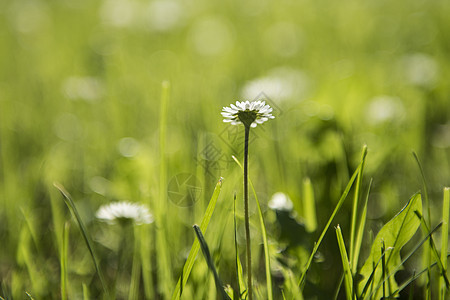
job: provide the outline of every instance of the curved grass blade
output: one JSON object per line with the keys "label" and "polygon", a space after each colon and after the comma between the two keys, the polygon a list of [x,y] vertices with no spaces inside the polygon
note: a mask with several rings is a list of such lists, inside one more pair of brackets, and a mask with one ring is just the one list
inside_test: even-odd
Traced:
{"label": "curved grass blade", "polygon": [[[423,194],[425,202],[425,206],[427,210],[426,217],[426,222],[429,228],[431,225],[431,211],[430,204],[428,196],[428,191],[427,184],[425,178],[425,174],[417,154],[413,151],[412,153],[417,164],[420,172],[421,181],[422,181]],[[422,261],[423,265],[430,266],[432,257],[431,250],[431,245],[425,245],[422,255]],[[431,299],[431,285],[427,284],[425,287],[426,291],[425,292],[426,298],[427,300]],[[428,276],[428,282],[432,281],[431,280],[431,271],[428,267],[427,278]]]}
{"label": "curved grass blade", "polygon": [[[396,273],[413,254],[428,240],[430,236],[438,230],[442,225],[442,223],[439,223],[426,237],[411,250],[409,254],[405,256],[400,264],[390,272],[390,274],[384,279],[388,280],[390,277],[395,275]],[[368,299],[372,299],[372,298],[374,291],[379,289],[383,283],[384,282],[380,282],[376,288],[376,289],[371,292],[368,297]],[[364,298],[367,290],[366,287],[365,288],[362,294],[361,293],[361,298]],[[372,277],[373,275],[373,271],[371,275]]]}
{"label": "curved grass blade", "polygon": [[[444,188],[443,205],[443,212],[442,221],[443,225],[441,237],[442,237],[441,246],[441,258],[443,266],[445,273],[445,277],[447,274],[447,261],[446,257],[448,249],[448,234],[449,226],[450,194],[450,190],[449,186]],[[444,287],[445,280],[442,275],[439,280],[439,299],[444,300],[448,289],[447,287]]]}
{"label": "curved grass blade", "polygon": [[352,269],[352,274],[354,275],[356,274],[357,266],[358,264],[360,251],[363,238],[366,221],[368,202],[369,197],[372,184],[373,180],[371,178],[369,185],[364,204],[356,236],[354,247],[353,259],[351,263]]}
{"label": "curved grass blade", "polygon": [[[172,300],[180,299],[182,291],[189,277],[190,273],[192,269],[198,252],[200,248],[199,240],[194,240],[193,244],[190,251],[187,259],[183,267],[183,269],[172,296]],[[218,198],[219,197],[223,179],[221,178],[216,185],[214,191],[204,215],[200,227],[201,231],[205,232],[208,226],[215,208]]]}
{"label": "curved grass blade", "polygon": [[63,197],[67,206],[77,221],[78,225],[86,244],[89,251],[99,278],[107,299],[110,299],[110,295],[104,279],[103,274],[100,269],[94,252],[88,232],[82,220],[70,195],[61,184],[55,182],[53,185],[59,190]]}
{"label": "curved grass blade", "polygon": [[[362,296],[363,295],[370,277],[369,274],[373,273],[373,266],[375,262],[377,262],[382,255],[379,251],[381,244],[385,243],[385,249],[391,249],[387,254],[386,260],[385,262],[387,270],[394,269],[401,264],[400,251],[403,246],[410,240],[417,230],[420,225],[420,221],[414,212],[422,212],[422,203],[420,194],[415,194],[408,202],[404,208],[386,224],[382,228],[378,233],[372,245],[370,254],[360,272],[364,279],[358,283],[359,290],[363,290]],[[378,269],[372,278],[374,284],[378,286],[378,283],[383,281],[382,278],[383,273],[382,270]],[[388,285],[390,285],[394,291],[397,286],[394,278],[390,278]],[[377,290],[375,296],[376,299],[382,298],[381,291]]]}
{"label": "curved grass blade", "polygon": [[[439,268],[440,274],[443,278],[445,282],[446,288],[449,289],[450,287],[450,283],[446,273],[446,271],[440,258],[438,253],[433,239],[431,235],[430,237],[430,245],[433,255],[434,255]],[[424,230],[428,233],[430,232],[428,227],[423,217],[420,213],[420,212],[415,211],[415,213],[419,218],[421,222],[421,224]]]}
{"label": "curved grass blade", "polygon": [[[161,85],[161,91],[159,119],[159,193],[158,201],[155,204],[155,214],[156,224],[168,224],[167,216],[168,214],[166,189],[167,185],[167,164],[166,149],[167,129],[168,103],[170,99],[170,81],[164,80]],[[159,226],[156,232],[156,251],[158,254],[157,267],[159,271],[159,278],[158,282],[161,283],[161,289],[166,300],[170,297],[170,291],[173,285],[173,281],[171,261],[167,249],[169,248],[167,230],[166,226]]]}
{"label": "curved grass blade", "polygon": [[[359,201],[361,194],[361,187],[364,168],[365,162],[365,158],[367,155],[367,145],[364,145],[361,156],[361,164],[358,173],[355,187],[353,204],[352,209],[351,229],[350,234],[350,246],[349,244],[350,255],[349,256],[351,264],[353,275],[356,271],[357,263],[358,262],[359,248],[357,251],[355,243],[356,235],[356,230],[357,216]],[[358,252],[358,255],[355,253]]]}
{"label": "curved grass blade", "polygon": [[303,182],[303,194],[302,192],[303,200],[303,208],[306,231],[310,232],[314,232],[317,228],[317,221],[315,204],[313,187],[310,178],[305,178]]}
{"label": "curved grass blade", "polygon": [[[255,199],[257,205],[259,218],[261,227],[261,231],[263,240],[265,259],[265,264],[267,292],[267,300],[273,300],[272,281],[271,273],[270,268],[270,256],[267,237],[267,234],[261,208],[260,203],[256,194],[256,191],[249,177],[249,182],[253,192]],[[232,156],[233,160],[243,169],[243,167],[240,163],[236,157]]]}
{"label": "curved grass blade", "polygon": [[[369,287],[371,287],[371,292],[369,298],[369,299],[373,299],[370,297],[374,294],[373,293],[377,291],[383,282],[381,282],[374,290],[374,280],[375,272],[376,272],[379,265],[382,261],[387,252],[388,251],[383,251],[385,252],[382,252],[380,257],[378,261],[377,262],[372,264],[372,270],[370,275],[367,281],[359,298],[364,299]],[[390,248],[386,250],[392,250],[392,248]]]}
{"label": "curved grass blade", "polygon": [[235,250],[235,254],[236,258],[235,259],[236,269],[238,281],[238,287],[239,299],[245,299],[246,297],[246,293],[247,291],[245,285],[245,281],[243,273],[242,265],[239,257],[239,253],[237,239],[237,232],[236,211],[236,192],[234,195],[234,207],[233,205],[234,213],[234,234]]}
{"label": "curved grass blade", "polygon": [[305,266],[301,276],[298,283],[299,286],[303,286],[308,270],[319,247],[335,216],[337,214],[345,200],[353,184],[361,166],[361,163],[352,176],[345,189],[341,197],[334,210],[317,241],[315,244],[311,254]]}
{"label": "curved grass blade", "polygon": [[68,249],[69,233],[69,229],[70,223],[66,222],[64,225],[63,231],[63,235],[62,239],[60,263],[61,267],[60,273],[61,287],[61,298],[62,300],[66,300],[68,299],[67,290],[67,253]]}
{"label": "curved grass blade", "polygon": [[211,257],[209,249],[201,230],[198,225],[194,225],[193,227],[195,232],[204,256],[206,260],[208,266],[211,271],[213,272],[216,288],[218,292],[223,300],[231,300],[230,298],[224,289],[222,282],[219,277]]}
{"label": "curved grass blade", "polygon": [[352,273],[346,250],[344,241],[341,230],[339,224],[336,228],[336,234],[342,261],[344,276],[344,282],[346,290],[346,299],[348,300],[352,300],[353,294],[353,284]]}
{"label": "curved grass blade", "polygon": [[[435,262],[429,266],[429,267],[425,268],[418,273],[416,273],[408,280],[401,285],[401,286],[393,293],[398,294],[410,284],[420,277],[423,273],[428,272],[428,269],[430,268],[431,269],[437,265],[439,263]],[[450,256],[450,254],[447,254],[446,258],[447,260]]]}

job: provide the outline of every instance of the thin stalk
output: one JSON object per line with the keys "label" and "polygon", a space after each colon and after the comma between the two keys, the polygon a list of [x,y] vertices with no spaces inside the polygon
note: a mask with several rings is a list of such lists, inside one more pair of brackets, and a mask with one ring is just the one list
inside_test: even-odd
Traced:
{"label": "thin stalk", "polygon": [[[443,266],[443,272],[447,273],[447,257],[448,241],[449,221],[450,199],[450,190],[449,186],[444,188],[443,209],[443,214],[442,218],[443,222],[441,248],[441,259]],[[441,300],[445,299],[447,291],[445,284],[444,276],[439,277],[439,299]]]}
{"label": "thin stalk", "polygon": [[246,241],[247,265],[247,277],[248,295],[248,299],[251,300],[253,299],[252,290],[252,283],[251,260],[251,252],[250,229],[249,221],[248,188],[248,145],[250,129],[250,125],[245,125],[245,137],[244,160],[244,210]]}

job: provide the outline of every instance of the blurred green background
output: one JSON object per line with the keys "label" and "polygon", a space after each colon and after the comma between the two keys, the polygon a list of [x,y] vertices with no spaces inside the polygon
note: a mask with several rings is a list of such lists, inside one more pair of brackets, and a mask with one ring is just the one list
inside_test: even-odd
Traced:
{"label": "blurred green background", "polygon": [[[450,173],[450,17],[450,5],[444,0],[377,1],[283,0],[218,1],[68,0],[2,0],[0,4],[0,220],[0,238],[4,246],[0,252],[0,274],[3,296],[23,297],[26,290],[39,299],[59,299],[59,257],[63,225],[70,215],[52,183],[61,182],[71,193],[96,243],[107,274],[109,261],[114,260],[116,248],[103,241],[108,229],[95,220],[95,211],[100,205],[113,200],[128,200],[146,203],[152,211],[157,199],[166,198],[165,224],[152,224],[155,232],[162,226],[166,228],[173,281],[167,285],[173,287],[194,237],[191,225],[199,222],[219,176],[225,177],[221,197],[206,238],[215,254],[225,282],[233,282],[233,192],[242,198],[242,175],[230,155],[242,160],[242,129],[222,123],[221,108],[237,100],[264,99],[273,107],[276,119],[252,130],[250,174],[266,213],[268,231],[275,248],[292,248],[290,268],[298,272],[304,262],[300,253],[309,253],[319,232],[304,233],[298,242],[303,211],[297,207],[297,221],[285,228],[266,205],[274,193],[283,191],[296,201],[301,201],[303,179],[310,178],[314,188],[319,229],[323,227],[359,160],[361,148],[366,143],[369,149],[364,184],[365,190],[370,177],[374,180],[369,202],[369,229],[376,231],[404,205],[411,195],[422,187],[420,173],[411,153],[415,151],[423,164],[432,205],[433,222],[439,221],[443,186],[449,185]],[[81,297],[83,282],[95,296],[100,290],[90,258],[74,224],[71,228],[69,255],[69,292],[74,299]],[[310,295],[329,296],[335,291],[341,266],[335,238],[331,235],[321,249],[322,257],[310,279]],[[196,175],[199,192],[191,206],[177,205],[167,192],[161,188],[160,167],[163,158],[168,187],[170,180],[183,173]],[[162,81],[170,81],[165,154],[160,153],[160,105]],[[193,273],[185,293],[199,296],[212,283],[204,266]],[[347,202],[336,221],[348,232],[351,207]],[[254,214],[254,251],[261,251],[257,217]],[[154,278],[155,287],[150,292],[157,298],[169,294]],[[153,261],[157,260],[158,250],[150,246]],[[159,272],[153,264],[152,274],[157,278]],[[282,220],[294,221],[285,215]]]}

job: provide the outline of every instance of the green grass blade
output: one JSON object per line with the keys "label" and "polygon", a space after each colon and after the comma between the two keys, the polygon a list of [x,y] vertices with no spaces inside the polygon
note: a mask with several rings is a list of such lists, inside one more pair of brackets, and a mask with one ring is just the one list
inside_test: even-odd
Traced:
{"label": "green grass blade", "polygon": [[[354,197],[352,209],[351,229],[350,234],[350,259],[353,275],[356,271],[358,256],[354,254],[356,253],[355,245],[356,231],[356,227],[358,211],[359,199],[361,194],[360,189],[361,191],[361,185],[362,181],[365,162],[365,159],[367,155],[367,147],[368,146],[364,145],[361,156],[361,164],[358,172],[355,189],[354,193]],[[359,249],[358,252],[359,254]]]}
{"label": "green grass blade", "polygon": [[162,84],[162,88],[160,105],[159,136],[159,153],[160,157],[159,176],[159,200],[155,208],[155,214],[156,224],[160,225],[156,233],[156,245],[158,256],[157,265],[159,272],[159,280],[162,284],[162,290],[165,298],[168,299],[170,296],[170,292],[173,285],[172,282],[172,268],[169,256],[167,239],[168,235],[166,226],[167,222],[167,196],[166,192],[167,182],[166,144],[167,116],[167,109],[170,96],[170,82],[165,80]]}
{"label": "green grass blade", "polygon": [[377,262],[373,262],[372,266],[372,270],[368,279],[359,297],[359,299],[366,299],[366,294],[368,291],[369,287],[371,288],[370,293],[368,299],[372,299],[372,296],[374,292],[376,292],[383,283],[384,282],[380,282],[378,286],[374,290],[374,280],[377,269],[379,265],[382,261],[387,252],[385,251],[383,252],[382,252],[380,257]]}
{"label": "green grass blade", "polygon": [[[425,221],[430,228],[431,226],[431,211],[430,204],[428,196],[428,190],[425,178],[425,174],[417,154],[413,151],[412,153],[417,164],[420,172],[422,183],[423,195],[425,203],[425,207],[427,212],[425,215]],[[428,270],[427,274],[429,283],[431,280],[431,271],[429,267],[431,263],[431,258],[432,256],[431,251],[431,246],[428,244],[426,244],[423,251],[422,256],[422,261],[424,266],[428,266]],[[431,285],[427,284],[425,286],[425,295],[427,300],[431,299]]]}
{"label": "green grass blade", "polygon": [[317,228],[317,223],[315,203],[314,192],[312,184],[310,179],[306,178],[303,182],[303,208],[306,230],[309,232],[314,232]]}
{"label": "green grass blade", "polygon": [[369,184],[369,186],[362,211],[356,236],[354,247],[353,260],[351,263],[352,271],[352,275],[355,275],[356,273],[358,261],[363,238],[366,221],[367,213],[368,201],[372,184],[372,179]]}
{"label": "green grass blade", "polygon": [[[449,218],[450,202],[450,188],[445,186],[444,191],[443,202],[442,231],[441,238],[442,236],[441,247],[441,259],[443,266],[443,270],[447,276],[447,263],[448,241]],[[444,276],[441,276],[439,280],[439,299],[444,300],[448,289],[445,286],[445,281]]]}
{"label": "green grass blade", "polygon": [[97,261],[91,241],[86,228],[70,195],[61,184],[55,182],[54,185],[60,192],[64,199],[66,204],[76,220],[83,237],[92,259],[96,270],[100,280],[107,299],[110,299],[109,292],[102,272]]}
{"label": "green grass blade", "polygon": [[236,270],[238,281],[238,287],[239,299],[245,299],[246,297],[246,292],[247,292],[243,270],[239,255],[239,252],[237,240],[237,231],[236,210],[236,194],[234,194],[234,204],[233,208],[234,222],[234,232],[235,254],[235,258]]}
{"label": "green grass blade", "polygon": [[[429,238],[430,242],[431,252],[434,256],[438,265],[440,273],[440,275],[444,280],[447,289],[449,289],[450,287],[450,283],[445,269],[437,251],[434,241],[431,234]],[[420,212],[415,211],[416,215],[419,217],[424,231],[428,234],[430,231],[423,217],[420,213]]]}
{"label": "green grass blade", "polygon": [[342,261],[344,276],[344,282],[346,290],[346,299],[348,300],[352,300],[353,290],[353,284],[352,273],[346,250],[344,241],[341,230],[339,224],[336,228],[336,234]]}
{"label": "green grass blade", "polygon": [[[190,251],[187,259],[184,265],[183,269],[172,296],[172,300],[180,299],[181,295],[181,292],[185,285],[189,277],[190,273],[192,269],[198,252],[200,248],[199,240],[194,240],[193,244]],[[205,233],[208,226],[215,208],[220,192],[222,184],[222,179],[220,179],[216,185],[214,191],[200,225],[200,230]]]}
{"label": "green grass blade", "polygon": [[150,230],[150,226],[142,225],[140,231],[140,237],[141,241],[140,242],[141,246],[139,250],[142,272],[142,278],[145,296],[145,299],[152,299],[154,296],[154,290],[152,268],[152,264],[151,260],[152,254],[152,248],[150,244],[153,239],[153,235],[154,231]]}
{"label": "green grass blade", "polygon": [[[439,223],[427,236],[422,239],[422,241],[417,244],[410,252],[410,253],[405,256],[400,264],[391,271],[389,275],[385,278],[383,282],[379,283],[375,290],[378,290],[386,279],[387,281],[390,277],[395,275],[396,273],[413,254],[417,252],[420,247],[429,239],[431,235],[437,231],[442,225],[442,223]],[[367,290],[366,287],[363,291],[361,298],[364,298]],[[374,290],[369,294],[368,299],[372,299],[373,294]],[[373,271],[371,276],[373,277]]]}
{"label": "green grass blade", "polygon": [[[411,278],[404,282],[395,292],[395,294],[398,294],[410,284],[420,277],[423,273],[428,272],[428,269],[430,268],[431,269],[435,267],[438,263],[439,262],[433,262],[429,267],[429,268],[425,268],[418,273],[414,274]],[[450,254],[448,254],[446,258],[447,260],[450,256]]]}
{"label": "green grass blade", "polygon": [[324,237],[336,215],[339,211],[347,196],[353,184],[361,166],[361,164],[357,169],[352,176],[345,189],[341,197],[323,230],[316,243],[315,244],[311,254],[305,266],[298,283],[299,286],[303,286],[305,278],[310,266],[317,251]]}
{"label": "green grass blade", "polygon": [[[264,248],[265,264],[266,277],[267,293],[267,300],[273,300],[272,279],[270,268],[270,256],[268,244],[267,235],[265,224],[260,204],[253,184],[249,177],[249,182],[257,205],[259,218],[260,222],[261,230],[263,241]],[[243,169],[243,167],[240,163],[236,157],[232,156],[235,162]]]}
{"label": "green grass blade", "polygon": [[231,300],[230,298],[224,289],[223,283],[222,282],[219,277],[216,269],[212,260],[208,246],[204,237],[201,230],[198,225],[194,225],[193,227],[195,232],[204,256],[206,261],[209,268],[212,272],[214,276],[214,280],[215,282],[216,288],[219,293],[224,300]]}
{"label": "green grass blade", "polygon": [[138,227],[135,227],[134,230],[135,230],[134,235],[135,236],[132,257],[132,262],[131,279],[128,298],[129,300],[138,299],[139,293],[139,287],[141,272],[141,264],[139,252],[140,246],[140,242],[139,235],[140,231]]}
{"label": "green grass blade", "polygon": [[[386,266],[385,251],[385,244],[383,240],[382,242],[381,249],[382,267],[382,296],[383,294],[382,298],[383,300],[386,299],[386,272],[387,274]],[[390,296],[390,293],[389,294]]]}
{"label": "green grass blade", "polygon": [[69,231],[69,227],[70,223],[66,222],[63,229],[62,246],[61,244],[60,263],[61,267],[60,273],[61,279],[61,299],[63,300],[67,300],[67,261],[68,251]]}
{"label": "green grass blade", "polygon": [[84,282],[82,285],[83,295],[83,299],[85,300],[89,300],[91,299],[88,287]]}
{"label": "green grass blade", "polygon": [[[386,260],[386,269],[394,269],[401,263],[400,252],[401,248],[412,238],[420,225],[420,221],[414,212],[422,212],[422,203],[420,194],[414,194],[403,209],[387,223],[384,225],[378,233],[372,245],[370,255],[366,260],[360,272],[363,278],[358,285],[358,291],[365,290],[367,286],[367,282],[369,278],[369,274],[373,273],[373,266],[375,262],[379,261],[381,254],[379,250],[382,243],[384,243],[387,255]],[[375,273],[373,280],[375,285],[382,281],[382,270],[378,269]],[[396,288],[396,282],[392,277],[388,283],[394,291]],[[375,289],[375,298],[382,298],[381,291]],[[392,251],[387,252],[388,248]]]}

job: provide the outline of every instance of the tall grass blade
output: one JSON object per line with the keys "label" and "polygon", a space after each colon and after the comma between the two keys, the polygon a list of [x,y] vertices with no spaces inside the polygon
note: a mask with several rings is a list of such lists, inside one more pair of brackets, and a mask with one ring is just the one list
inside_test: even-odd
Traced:
{"label": "tall grass blade", "polygon": [[[428,267],[420,271],[420,272],[413,274],[413,276],[402,284],[402,285],[393,293],[398,294],[403,290],[411,283],[413,282],[420,277],[423,273],[428,272]],[[438,263],[439,262],[434,262],[429,266],[430,268],[431,269],[437,265]],[[446,258],[447,260],[450,256],[450,254],[448,254]]]}
{"label": "tall grass blade", "polygon": [[359,260],[359,256],[363,238],[366,221],[367,213],[368,201],[373,180],[371,179],[365,200],[363,208],[360,219],[355,241],[354,247],[353,260],[351,263],[352,270],[352,274],[355,275],[357,270],[357,265]]}
{"label": "tall grass blade", "polygon": [[[358,283],[358,291],[364,290],[360,295],[363,295],[372,272],[374,264],[378,261],[382,255],[379,250],[382,243],[384,243],[386,250],[390,249],[391,251],[387,252],[386,263],[387,270],[394,269],[401,264],[400,251],[403,246],[410,240],[417,230],[420,225],[420,221],[414,212],[422,212],[422,203],[420,194],[415,194],[408,202],[404,208],[395,216],[390,221],[384,225],[378,233],[372,245],[370,254],[363,266],[360,272],[364,279]],[[381,279],[383,275],[382,270],[377,269],[373,278],[373,283],[376,285],[384,280]],[[388,284],[394,291],[396,288],[396,283],[394,278],[390,278]],[[375,290],[375,298],[378,299],[382,297],[382,292]]]}
{"label": "tall grass blade", "polygon": [[89,300],[91,299],[88,287],[85,283],[82,284],[83,298],[85,300]]}
{"label": "tall grass blade", "polygon": [[61,279],[61,299],[63,300],[67,300],[67,263],[68,249],[69,233],[69,229],[70,223],[66,222],[63,229],[62,245],[61,246],[60,260],[61,270],[60,269],[61,275],[60,273]]}
{"label": "tall grass blade", "polygon": [[[444,280],[446,288],[448,289],[450,288],[450,284],[446,271],[439,255],[432,236],[430,235],[429,239],[430,241],[431,252],[434,256],[438,265],[440,273],[440,275]],[[430,231],[423,217],[420,213],[421,212],[415,212],[416,214],[420,219],[423,230],[427,233],[431,232]]]}
{"label": "tall grass blade", "polygon": [[134,227],[136,239],[135,237],[134,242],[132,257],[132,262],[131,279],[128,298],[129,300],[138,299],[139,293],[139,287],[141,271],[141,265],[139,252],[140,248],[139,230],[135,226],[135,229]]}
{"label": "tall grass blade", "polygon": [[156,232],[156,245],[158,256],[157,265],[158,263],[159,277],[159,281],[162,285],[162,290],[165,298],[168,299],[170,296],[170,291],[172,287],[172,269],[167,249],[168,249],[167,240],[168,235],[166,226],[163,225],[167,223],[167,197],[166,193],[167,181],[166,146],[167,114],[167,108],[170,95],[170,82],[165,80],[162,84],[162,88],[160,105],[159,140],[160,169],[159,180],[159,201],[155,208],[156,214],[156,221],[159,226]]}
{"label": "tall grass blade", "polygon": [[246,292],[247,290],[245,284],[245,279],[244,277],[242,265],[240,260],[237,239],[237,231],[236,210],[236,194],[234,194],[234,204],[233,208],[234,222],[234,232],[235,254],[235,258],[236,270],[238,282],[237,281],[238,287],[239,299],[245,299],[246,297]]}
{"label": "tall grass blade", "polygon": [[[352,209],[351,227],[350,236],[350,260],[352,268],[353,275],[356,271],[356,268],[359,256],[355,255],[356,249],[355,250],[356,229],[358,210],[361,186],[362,181],[365,162],[365,159],[367,155],[367,145],[364,145],[361,156],[361,164],[358,172],[355,189],[354,193],[354,197]],[[359,248],[358,251],[359,254]]]}
{"label": "tall grass blade", "polygon": [[[378,291],[379,287],[384,283],[384,281],[379,283],[375,290],[374,287],[374,280],[377,269],[382,260],[388,251],[383,251],[385,252],[382,252],[380,257],[376,263],[372,261],[372,270],[368,279],[361,293],[360,294],[359,299],[366,299],[366,294],[370,286],[370,294],[368,298],[369,299],[373,299],[371,298],[374,292]],[[392,248],[388,249],[386,250],[391,250]]]}
{"label": "tall grass blade", "polygon": [[[444,191],[443,202],[442,231],[441,238],[442,236],[441,245],[441,259],[443,266],[443,270],[447,276],[447,263],[448,241],[449,220],[450,206],[450,188],[445,186]],[[445,281],[444,276],[441,276],[439,280],[439,299],[444,300],[447,293],[448,289],[445,285]]]}
{"label": "tall grass blade", "polygon": [[76,220],[83,237],[92,259],[99,278],[107,299],[110,299],[110,294],[108,289],[102,272],[97,261],[91,241],[86,228],[70,195],[60,183],[54,182],[54,186],[59,190],[63,197],[67,206]]}
{"label": "tall grass blade", "polygon": [[149,226],[143,225],[140,231],[139,235],[141,240],[140,243],[141,245],[139,250],[142,272],[142,278],[145,296],[146,299],[152,299],[154,296],[154,290],[152,270],[151,256],[152,254],[152,248],[150,244],[153,239],[153,230],[150,230]]}
{"label": "tall grass blade", "polygon": [[[430,228],[431,226],[431,211],[429,199],[428,194],[428,190],[425,178],[425,174],[417,154],[413,151],[412,153],[417,164],[420,172],[422,182],[423,194],[422,192],[425,202],[425,207],[427,211],[425,215],[426,219],[425,221]],[[429,267],[431,263],[431,247],[428,243],[424,248],[422,255],[422,261],[424,266],[428,266],[427,279],[429,283],[431,280],[431,271]],[[431,299],[431,285],[426,283],[425,288],[425,297],[427,300]]]}
{"label": "tall grass blade", "polygon": [[204,256],[207,262],[207,264],[209,268],[212,272],[214,276],[214,280],[215,282],[216,288],[220,295],[223,300],[231,300],[227,293],[225,291],[222,282],[219,277],[211,257],[209,249],[201,230],[198,225],[194,225],[193,227],[195,232]]}
{"label": "tall grass blade", "polygon": [[322,241],[332,222],[334,218],[339,211],[347,196],[353,184],[361,166],[360,164],[357,169],[352,176],[345,189],[341,197],[323,230],[316,243],[315,244],[311,254],[304,268],[298,283],[298,285],[302,287],[305,281],[306,275],[310,267],[314,257]]}
{"label": "tall grass blade", "polygon": [[[180,299],[181,295],[181,292],[185,285],[189,277],[191,271],[193,267],[197,254],[200,249],[200,245],[198,240],[194,240],[193,244],[190,251],[187,259],[184,265],[183,269],[172,296],[172,300]],[[222,184],[222,177],[216,185],[214,191],[200,225],[200,230],[205,233],[208,226],[215,208],[220,192]]]}
{"label": "tall grass blade", "polygon": [[385,244],[383,240],[382,242],[381,249],[382,267],[382,298],[383,300],[386,299],[386,279],[385,281],[386,276],[386,272],[387,272],[386,268],[385,249]]}
{"label": "tall grass blade", "polygon": [[342,261],[344,276],[344,282],[346,290],[346,299],[348,300],[352,300],[353,296],[353,284],[352,273],[346,250],[345,245],[340,226],[338,225],[336,228],[336,234]]}
{"label": "tall grass blade", "polygon": [[310,179],[306,178],[303,182],[303,207],[306,230],[309,232],[314,232],[317,228],[317,224],[316,211],[314,193],[313,187]]}
{"label": "tall grass blade", "polygon": [[[267,294],[267,300],[273,300],[272,279],[270,268],[270,256],[268,244],[267,235],[265,224],[260,204],[253,183],[249,177],[249,182],[254,195],[258,210],[259,219],[261,228],[261,232],[263,240],[265,263]],[[243,169],[243,167],[240,163],[236,157],[232,156],[235,162]]]}
{"label": "tall grass blade", "polygon": [[[442,225],[442,223],[440,223],[425,237],[405,256],[400,264],[392,270],[388,276],[384,279],[384,281],[379,283],[375,290],[378,290],[384,282],[385,281],[389,279],[390,277],[395,275],[396,273],[412,255],[416,253],[421,246],[427,241],[428,241],[429,237],[439,229]],[[372,299],[373,293],[375,291],[371,291],[371,292],[368,297],[368,299]],[[364,289],[361,298],[364,298],[366,293],[366,289]],[[373,276],[373,271],[371,275]]]}

